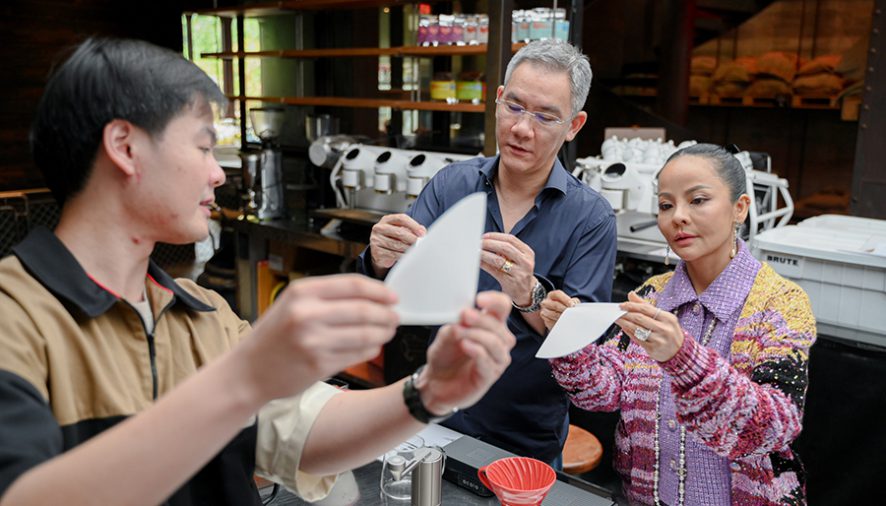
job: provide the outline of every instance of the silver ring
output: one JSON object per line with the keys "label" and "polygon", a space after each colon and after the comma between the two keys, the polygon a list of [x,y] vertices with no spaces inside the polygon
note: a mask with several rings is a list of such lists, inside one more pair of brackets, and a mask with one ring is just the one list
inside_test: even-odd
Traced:
{"label": "silver ring", "polygon": [[639,341],[646,342],[653,331],[642,327],[637,327],[635,331],[635,336]]}
{"label": "silver ring", "polygon": [[507,274],[511,271],[513,264],[510,260],[506,259],[505,259],[500,268],[501,271]]}
{"label": "silver ring", "polygon": [[657,320],[657,318],[660,312],[661,312],[661,308],[657,308],[657,309],[653,317],[653,320]]}

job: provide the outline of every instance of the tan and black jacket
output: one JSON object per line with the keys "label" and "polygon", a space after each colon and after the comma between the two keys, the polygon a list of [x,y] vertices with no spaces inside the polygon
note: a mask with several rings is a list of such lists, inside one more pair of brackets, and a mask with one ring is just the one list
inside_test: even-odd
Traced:
{"label": "tan and black jacket", "polygon": [[[154,401],[210,361],[233,348],[250,327],[233,312],[221,296],[186,279],[177,282],[151,263],[145,288],[156,320],[153,332],[149,334],[135,308],[93,280],[51,231],[37,228],[13,250],[14,254],[0,261],[0,496],[20,474],[151,406]],[[308,498],[324,496],[335,477],[310,477],[297,471],[303,441],[319,409],[335,390],[318,385],[296,398],[273,403],[258,415],[259,422],[246,427],[222,451],[167,501],[169,505],[238,505],[261,504],[253,480],[258,444],[258,473],[279,479]],[[263,429],[262,420],[287,417],[288,433]]]}

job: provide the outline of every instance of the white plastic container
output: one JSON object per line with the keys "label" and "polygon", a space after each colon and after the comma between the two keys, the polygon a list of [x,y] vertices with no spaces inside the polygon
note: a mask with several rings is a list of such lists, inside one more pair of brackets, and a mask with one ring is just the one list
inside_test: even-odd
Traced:
{"label": "white plastic container", "polygon": [[886,229],[882,234],[843,226],[839,228],[819,227],[814,222],[804,226],[787,226],[766,231],[756,236],[751,249],[755,257],[770,264],[779,274],[798,283],[810,297],[820,334],[886,347],[886,257],[862,252],[873,242],[886,242]]}
{"label": "white plastic container", "polygon": [[826,214],[806,219],[800,222],[798,226],[807,227],[812,227],[839,230],[845,230],[863,233],[870,233],[883,236],[886,236],[886,220],[882,220],[850,216],[830,214]]}

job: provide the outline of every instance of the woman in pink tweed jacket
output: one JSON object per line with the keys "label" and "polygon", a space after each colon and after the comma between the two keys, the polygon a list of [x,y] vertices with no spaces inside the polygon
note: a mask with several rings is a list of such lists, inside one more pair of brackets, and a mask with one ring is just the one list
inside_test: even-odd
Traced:
{"label": "woman in pink tweed jacket", "polygon": [[[747,215],[750,199],[745,193],[745,172],[736,158],[718,146],[698,144],[674,153],[659,175],[659,229],[681,260],[674,272],[649,278],[621,307],[628,312],[595,343],[573,354],[551,361],[554,375],[579,408],[598,411],[620,411],[621,417],[617,428],[615,466],[622,478],[625,495],[632,504],[701,505],[805,505],[804,470],[790,446],[800,432],[807,382],[808,354],[817,334],[810,303],[803,290],[752,257],[736,231]],[[542,317],[550,329],[565,309],[578,301],[561,291],[554,291],[543,302]]]}

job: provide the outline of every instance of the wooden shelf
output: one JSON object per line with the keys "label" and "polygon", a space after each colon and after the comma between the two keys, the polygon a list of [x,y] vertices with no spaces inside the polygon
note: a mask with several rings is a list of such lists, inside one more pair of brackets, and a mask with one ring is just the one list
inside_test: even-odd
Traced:
{"label": "wooden shelf", "polygon": [[[720,97],[713,95],[691,96],[689,106],[716,107],[765,108],[800,109],[835,110],[840,110],[841,107],[836,97],[813,97],[793,95],[783,99],[744,96],[734,97]],[[642,92],[620,93],[615,91],[616,95],[626,98],[636,98],[645,99],[654,98],[658,95],[653,91],[649,92],[641,91]]]}
{"label": "wooden shelf", "polygon": [[[203,9],[186,12],[186,14],[211,15],[225,17],[233,17],[240,15],[251,17],[285,14],[305,10],[338,9],[352,9],[386,7],[414,4],[420,0],[283,0],[279,1],[255,3],[250,5]],[[432,4],[434,0],[429,0]]]}
{"label": "wooden shelf", "polygon": [[464,103],[450,104],[442,102],[399,100],[367,98],[331,97],[291,97],[227,96],[231,100],[240,100],[257,101],[290,105],[311,106],[324,106],[358,108],[368,108],[375,109],[383,107],[389,107],[396,110],[413,110],[480,113],[485,112],[485,105]]}
{"label": "wooden shelf", "polygon": [[[244,57],[251,58],[324,58],[347,57],[367,57],[388,56],[401,57],[405,56],[418,57],[449,56],[484,55],[488,52],[486,43],[477,45],[449,46],[402,46],[387,48],[329,48],[294,50],[246,51],[237,51],[202,53],[201,57],[227,59]],[[512,44],[512,51],[516,52],[526,44],[523,43]]]}
{"label": "wooden shelf", "polygon": [[[401,51],[401,56],[448,56],[471,55],[482,55],[487,53],[487,44],[476,44],[478,45],[448,46],[404,46],[399,48]],[[520,48],[524,47],[527,43],[515,43],[511,45],[512,52],[516,53]]]}
{"label": "wooden shelf", "polygon": [[766,108],[815,109],[840,110],[836,97],[811,97],[795,95],[780,98],[772,97],[753,97],[749,96],[733,97],[719,97],[715,95],[708,95],[697,97],[691,97],[690,105],[721,107]]}
{"label": "wooden shelf", "polygon": [[237,51],[202,53],[201,56],[205,58],[211,58],[228,59],[244,57],[253,58],[323,58],[340,57],[397,55],[397,48],[327,48],[323,49],[287,50],[251,51],[241,52]]}

